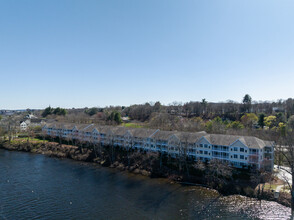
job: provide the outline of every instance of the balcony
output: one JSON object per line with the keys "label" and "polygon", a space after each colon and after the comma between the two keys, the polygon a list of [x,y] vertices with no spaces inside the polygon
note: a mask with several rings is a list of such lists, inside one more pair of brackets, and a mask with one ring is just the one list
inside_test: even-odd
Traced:
{"label": "balcony", "polygon": [[273,158],[273,157],[272,153],[264,153],[264,159],[272,160]]}
{"label": "balcony", "polygon": [[229,156],[213,155],[212,157],[214,158],[221,159],[229,159]]}

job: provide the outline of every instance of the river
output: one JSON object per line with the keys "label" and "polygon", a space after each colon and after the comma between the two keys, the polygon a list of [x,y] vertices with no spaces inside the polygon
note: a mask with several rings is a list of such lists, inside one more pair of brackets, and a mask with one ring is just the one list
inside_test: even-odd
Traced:
{"label": "river", "polygon": [[262,201],[261,204],[255,200],[239,196],[221,197],[216,192],[200,187],[182,186],[178,184],[173,184],[163,179],[153,179],[124,172],[119,172],[114,169],[101,167],[95,164],[79,162],[67,159],[60,159],[29,153],[6,151],[0,149],[0,219],[119,219],[236,219],[289,219],[290,209],[274,202]]}

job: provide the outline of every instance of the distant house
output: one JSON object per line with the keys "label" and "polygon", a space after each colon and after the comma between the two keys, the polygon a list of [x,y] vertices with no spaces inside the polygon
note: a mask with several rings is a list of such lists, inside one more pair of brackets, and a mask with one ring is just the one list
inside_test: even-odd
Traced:
{"label": "distant house", "polygon": [[25,121],[21,121],[20,124],[20,130],[23,131],[27,130],[27,129],[29,125],[29,121],[27,120]]}
{"label": "distant house", "polygon": [[32,114],[29,114],[24,117],[27,119],[37,119],[37,117]]}
{"label": "distant house", "polygon": [[20,130],[24,131],[27,130],[28,127],[33,127],[42,126],[40,127],[44,126],[45,122],[45,120],[43,119],[38,119],[36,116],[32,115],[28,115],[24,117],[23,121],[20,122]]}
{"label": "distant house", "polygon": [[122,117],[122,121],[126,123],[127,123],[131,121],[129,117],[127,115],[126,117]]}
{"label": "distant house", "polygon": [[284,112],[285,111],[283,107],[274,107],[273,106],[272,111],[277,113],[280,112]]}
{"label": "distant house", "polygon": [[0,114],[3,115],[9,116],[14,114],[16,112],[12,110],[1,110]]}
{"label": "distant house", "polygon": [[36,118],[32,118],[34,119],[30,119],[30,126],[34,127],[39,126],[43,126],[45,124],[45,120]]}

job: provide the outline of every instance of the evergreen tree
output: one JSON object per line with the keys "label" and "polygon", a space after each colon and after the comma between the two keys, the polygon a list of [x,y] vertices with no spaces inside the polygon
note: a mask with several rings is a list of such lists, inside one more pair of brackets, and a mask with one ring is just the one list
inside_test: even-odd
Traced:
{"label": "evergreen tree", "polygon": [[265,116],[262,112],[259,116],[258,123],[258,124],[262,129],[265,125],[265,120],[264,122]]}
{"label": "evergreen tree", "polygon": [[243,101],[244,111],[249,113],[250,111],[252,99],[250,95],[246,94],[243,98]]}
{"label": "evergreen tree", "polygon": [[121,114],[119,112],[115,112],[114,116],[114,120],[117,124],[121,124],[122,123]]}
{"label": "evergreen tree", "polygon": [[46,117],[48,115],[52,114],[53,110],[53,107],[52,109],[50,105],[49,107],[48,107],[43,111],[42,116],[42,117]]}

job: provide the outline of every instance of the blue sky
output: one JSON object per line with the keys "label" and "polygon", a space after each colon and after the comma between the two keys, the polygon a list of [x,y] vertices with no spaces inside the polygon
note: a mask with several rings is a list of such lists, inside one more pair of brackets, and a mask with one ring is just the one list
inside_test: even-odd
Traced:
{"label": "blue sky", "polygon": [[255,100],[270,100],[285,99],[294,96],[294,0],[288,0],[205,0],[200,1],[194,0],[77,0],[18,0],[0,1],[0,109],[44,108],[49,105],[69,108],[114,105],[127,105],[158,100],[165,104],[175,101],[198,101],[204,98],[214,102],[230,100],[240,101],[247,92]]}

